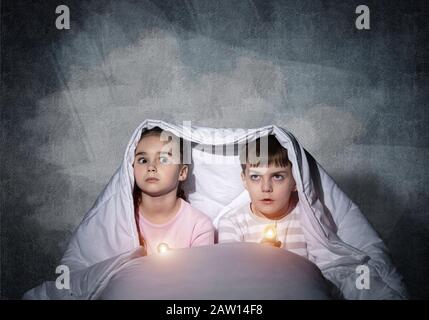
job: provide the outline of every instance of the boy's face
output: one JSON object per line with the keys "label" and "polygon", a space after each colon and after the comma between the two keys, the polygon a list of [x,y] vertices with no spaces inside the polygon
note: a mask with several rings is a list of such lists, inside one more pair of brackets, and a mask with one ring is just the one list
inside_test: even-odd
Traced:
{"label": "boy's face", "polygon": [[187,166],[180,164],[174,164],[172,153],[172,148],[166,148],[167,142],[161,141],[160,137],[156,135],[152,135],[143,138],[138,144],[135,153],[135,158],[133,163],[135,180],[142,192],[153,197],[161,196],[177,189],[179,181],[185,181],[187,174]]}
{"label": "boy's face", "polygon": [[247,163],[245,172],[241,174],[244,186],[248,190],[252,203],[252,208],[256,214],[262,215],[268,218],[277,218],[286,214],[289,207],[292,192],[296,191],[296,184],[292,174],[290,163],[287,167],[266,166],[252,167]]}

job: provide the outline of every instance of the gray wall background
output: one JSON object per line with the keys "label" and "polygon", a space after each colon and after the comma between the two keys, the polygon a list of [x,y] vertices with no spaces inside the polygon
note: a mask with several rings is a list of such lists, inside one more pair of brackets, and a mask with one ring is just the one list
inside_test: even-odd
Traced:
{"label": "gray wall background", "polygon": [[[26,290],[55,277],[55,269],[73,231],[118,166],[132,131],[145,118],[179,122],[187,120],[201,126],[248,128],[274,124],[288,128],[335,179],[343,190],[355,201],[389,247],[394,262],[403,275],[413,298],[429,298],[428,244],[429,240],[428,189],[428,87],[427,66],[428,4],[424,1],[176,1],[1,1],[1,72],[2,90],[1,117],[1,298],[20,298]],[[355,27],[355,8],[360,4],[367,4],[371,11],[371,31],[358,31]],[[71,13],[71,29],[60,31],[55,28],[55,7],[61,4],[69,5]]]}

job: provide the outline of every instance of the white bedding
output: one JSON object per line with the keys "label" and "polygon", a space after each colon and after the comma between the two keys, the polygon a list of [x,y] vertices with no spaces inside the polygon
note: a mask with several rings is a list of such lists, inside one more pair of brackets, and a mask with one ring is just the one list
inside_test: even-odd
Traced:
{"label": "white bedding", "polygon": [[116,273],[99,295],[97,299],[138,299],[213,300],[241,299],[245,300],[282,299],[329,299],[329,288],[319,269],[309,261],[285,250],[249,243],[234,243],[212,246],[181,249],[162,255],[143,257],[133,260]]}
{"label": "white bedding", "polygon": [[[389,259],[386,247],[355,204],[346,196],[318,163],[305,151],[292,134],[281,128],[274,126],[245,130],[203,128],[199,127],[187,127],[156,120],[145,120],[134,132],[129,142],[121,165],[75,232],[60,263],[68,266],[72,271],[72,289],[67,292],[56,292],[52,283],[48,282],[26,293],[25,298],[31,299],[44,298],[94,298],[101,283],[105,285],[108,280],[132,255],[139,243],[133,216],[132,188],[134,181],[131,163],[134,158],[134,150],[143,129],[158,126],[197,144],[230,145],[252,140],[264,135],[273,134],[288,151],[297,185],[303,228],[312,262],[319,268],[325,277],[339,288],[345,299],[399,299],[406,298],[407,294],[401,278]],[[244,192],[239,179],[240,169],[237,156],[220,156],[220,162],[227,160],[228,164],[207,164],[203,162],[207,154],[193,148],[193,175],[185,188],[189,191],[189,200],[192,205],[207,213],[213,220],[215,225],[223,214],[247,201],[249,196]],[[358,289],[356,285],[357,274],[355,268],[364,264],[370,271],[370,289]]]}

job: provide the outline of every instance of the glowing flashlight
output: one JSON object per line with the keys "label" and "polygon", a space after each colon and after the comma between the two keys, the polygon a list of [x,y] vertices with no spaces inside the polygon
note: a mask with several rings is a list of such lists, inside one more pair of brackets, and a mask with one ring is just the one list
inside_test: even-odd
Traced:
{"label": "glowing flashlight", "polygon": [[281,248],[282,242],[277,240],[277,236],[276,225],[271,225],[267,227],[266,227],[264,231],[264,237],[261,243],[269,244],[275,247]]}
{"label": "glowing flashlight", "polygon": [[158,252],[158,253],[163,254],[167,252],[170,248],[169,248],[168,244],[164,243],[160,243],[157,248]]}
{"label": "glowing flashlight", "polygon": [[275,241],[277,235],[276,232],[276,228],[273,226],[269,226],[265,229],[264,234],[264,238],[268,241]]}

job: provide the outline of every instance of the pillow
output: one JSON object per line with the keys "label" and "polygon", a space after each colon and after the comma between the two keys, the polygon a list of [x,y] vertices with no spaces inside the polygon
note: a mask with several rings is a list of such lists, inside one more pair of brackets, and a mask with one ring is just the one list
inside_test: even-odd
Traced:
{"label": "pillow", "polygon": [[214,300],[227,299],[329,299],[329,288],[319,269],[311,262],[304,258],[288,251],[254,243],[228,243],[217,245],[174,250],[166,253],[138,258],[129,262],[113,276],[98,298],[103,299],[184,299],[201,300],[210,299]]}
{"label": "pillow", "polygon": [[194,147],[192,150],[192,156],[193,164],[191,174],[184,185],[184,188],[188,196],[188,199],[192,206],[200,210],[213,220],[217,217],[218,213],[244,190],[240,176],[241,170],[240,162],[238,156],[231,155],[211,154],[211,147],[204,146],[204,150]]}

